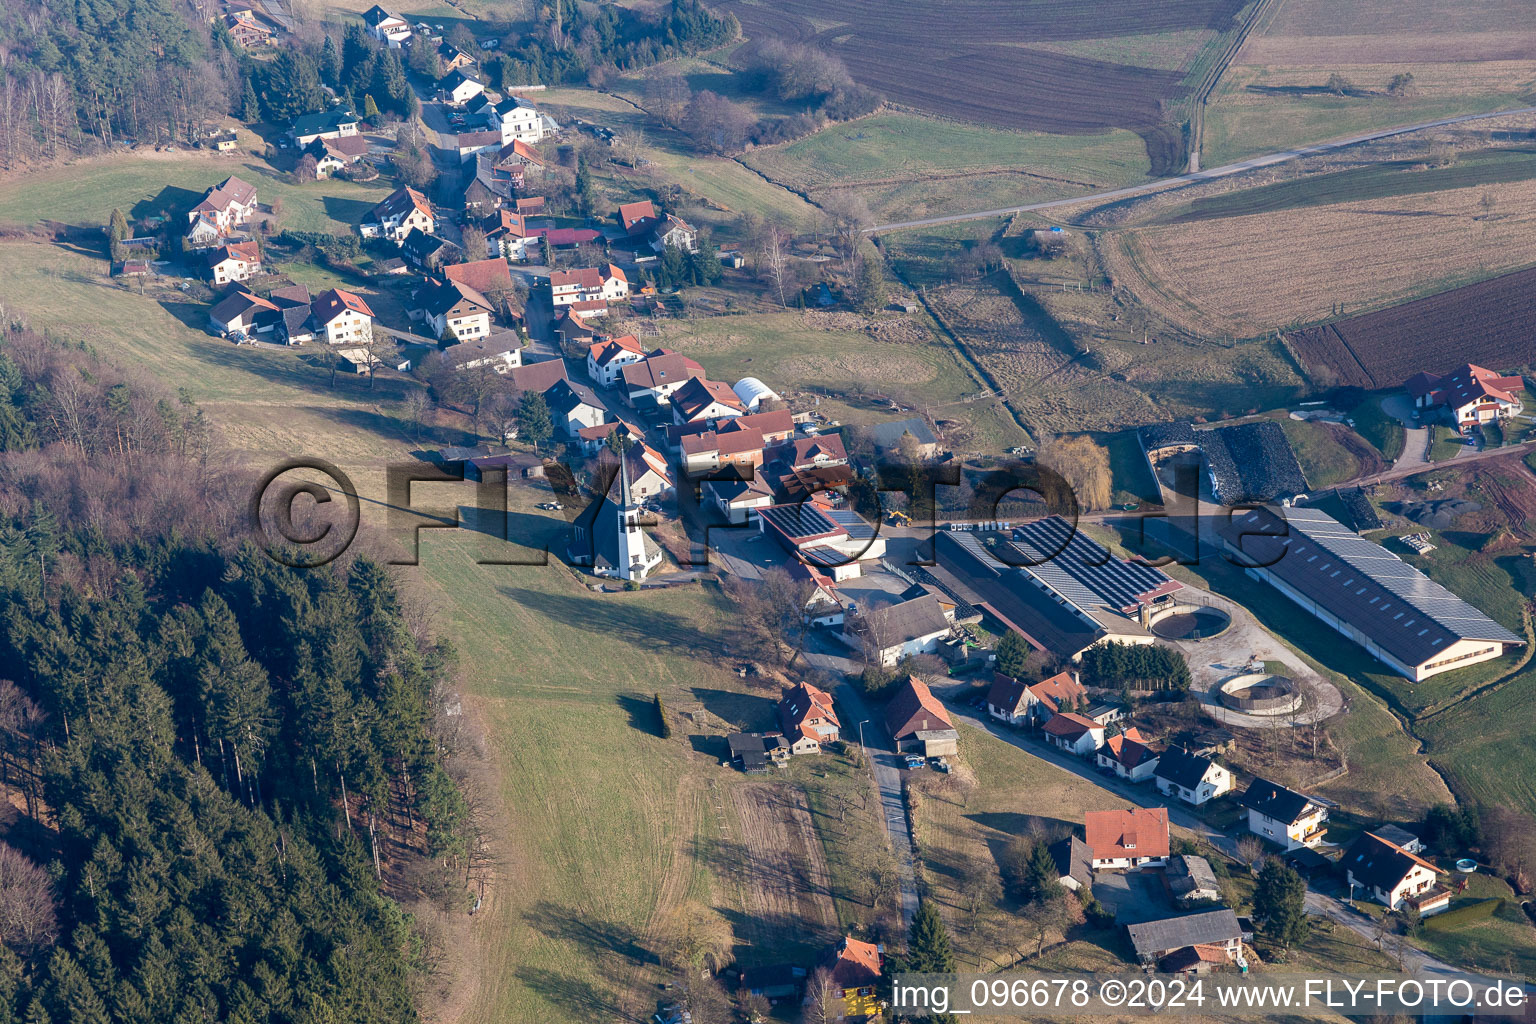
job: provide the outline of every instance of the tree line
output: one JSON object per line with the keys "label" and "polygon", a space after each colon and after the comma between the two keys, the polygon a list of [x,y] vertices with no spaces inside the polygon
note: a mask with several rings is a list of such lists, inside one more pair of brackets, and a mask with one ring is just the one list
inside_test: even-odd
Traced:
{"label": "tree line", "polygon": [[[363,557],[319,571],[295,571],[234,540],[244,520],[237,505],[249,482],[224,476],[201,442],[202,415],[74,346],[13,327],[0,335],[0,784],[26,811],[0,838],[0,1022],[415,1020],[414,995],[431,951],[402,909],[383,894],[382,879],[398,871],[439,873],[439,892],[463,902],[463,873],[474,843],[469,807],[450,769],[446,685],[454,653],[410,613],[382,566]],[[160,486],[188,505],[181,510],[145,492]]]}

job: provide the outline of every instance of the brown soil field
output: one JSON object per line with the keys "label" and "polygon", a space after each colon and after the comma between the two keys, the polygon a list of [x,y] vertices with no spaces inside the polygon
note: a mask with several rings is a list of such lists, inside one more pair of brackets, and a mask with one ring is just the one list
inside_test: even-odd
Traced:
{"label": "brown soil field", "polygon": [[1108,239],[1101,249],[1111,276],[1172,323],[1198,334],[1260,335],[1364,306],[1380,306],[1536,262],[1536,182],[1525,181],[1228,218],[1223,220],[1125,230]]}
{"label": "brown soil field", "polygon": [[[996,126],[1068,134],[1093,134],[1117,127],[1134,130],[1145,142],[1154,175],[1164,173],[1182,162],[1183,137],[1167,115],[1165,105],[1186,95],[1180,72],[1029,48],[1035,41],[1111,40],[1115,37],[1180,33],[1193,46],[1178,66],[1187,68],[1209,31],[1227,31],[1243,0],[1205,0],[1174,4],[1150,0],[1131,0],[1108,7],[1090,0],[1019,6],[1002,0],[922,0],[898,6],[876,0],[849,0],[838,7],[839,24],[819,30],[815,18],[826,19],[826,6],[813,0],[733,0],[718,6],[736,15],[748,37],[811,41],[843,60],[858,81],[878,90],[892,100],[925,111]],[[1170,55],[1160,52],[1158,63],[1167,67]]]}
{"label": "brown soil field", "polygon": [[1450,5],[1442,0],[1351,0],[1350,4],[1330,0],[1285,0],[1277,4],[1261,30],[1253,33],[1238,55],[1238,63],[1302,62],[1323,64],[1342,55],[1350,63],[1410,61],[1418,62],[1458,62],[1529,58],[1536,41],[1528,4],[1520,0],[1471,0]]}
{"label": "brown soil field", "polygon": [[[1504,369],[1528,364],[1532,359],[1531,325],[1536,319],[1536,271],[1535,267],[1346,320],[1289,334],[1286,341],[1315,377],[1370,389],[1395,387],[1420,370],[1443,373],[1467,362]],[[1456,338],[1455,345],[1446,345],[1447,338]]]}
{"label": "brown soil field", "polygon": [[786,938],[805,943],[831,939],[838,926],[831,894],[831,882],[803,789],[784,782],[762,782],[732,788],[729,799],[740,831],[730,828],[729,855],[718,858],[717,867],[726,883],[736,886],[743,916],[737,931],[737,941],[747,945],[772,948],[784,945]]}

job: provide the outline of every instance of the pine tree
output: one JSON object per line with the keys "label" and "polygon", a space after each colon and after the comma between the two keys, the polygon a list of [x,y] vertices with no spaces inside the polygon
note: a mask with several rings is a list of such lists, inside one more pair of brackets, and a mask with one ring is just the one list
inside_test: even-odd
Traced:
{"label": "pine tree", "polygon": [[552,420],[545,398],[541,393],[530,391],[524,393],[518,408],[517,416],[520,439],[539,447],[552,436],[553,430]]}
{"label": "pine tree", "polygon": [[339,87],[341,80],[343,66],[340,54],[332,38],[327,34],[322,48],[319,69],[322,80],[327,84],[333,87]]}
{"label": "pine tree", "polygon": [[363,111],[364,118],[376,126],[380,119],[380,111],[371,93],[364,96]]}
{"label": "pine tree", "polygon": [[1277,859],[1270,858],[1259,874],[1253,897],[1254,916],[1260,921],[1260,931],[1279,946],[1288,949],[1305,941],[1309,933],[1310,925],[1305,912],[1306,884],[1295,870]]}
{"label": "pine tree", "polygon": [[686,281],[687,268],[686,256],[678,246],[669,242],[665,245],[656,274],[658,283],[666,287],[678,287]]}
{"label": "pine tree", "polygon": [[108,247],[110,258],[116,262],[122,262],[126,254],[121,242],[129,236],[129,228],[125,217],[120,209],[114,208],[109,220],[108,231]]}
{"label": "pine tree", "polygon": [[953,973],[955,969],[955,960],[947,930],[933,902],[923,898],[914,916],[909,937],[906,969],[913,973]]}
{"label": "pine tree", "polygon": [[860,259],[856,285],[856,290],[859,307],[865,312],[875,312],[885,305],[887,292],[882,258],[878,250],[872,243],[866,241],[859,244]]}
{"label": "pine tree", "polygon": [[1037,841],[1034,845],[1027,868],[1025,888],[1032,902],[1054,898],[1062,893],[1063,889],[1060,880],[1061,874],[1050,852],[1048,844],[1043,841]]}
{"label": "pine tree", "polygon": [[244,84],[241,109],[241,120],[248,124],[254,124],[260,122],[261,114],[256,92],[253,86],[251,78],[247,77]]}
{"label": "pine tree", "polygon": [[589,169],[588,162],[585,158],[578,157],[578,165],[575,177],[575,189],[577,202],[579,210],[582,214],[590,216],[597,207],[597,197]]}
{"label": "pine tree", "polygon": [[1031,650],[1026,640],[1017,631],[1009,630],[998,643],[995,649],[997,671],[1014,678],[1022,678],[1028,670],[1028,660]]}

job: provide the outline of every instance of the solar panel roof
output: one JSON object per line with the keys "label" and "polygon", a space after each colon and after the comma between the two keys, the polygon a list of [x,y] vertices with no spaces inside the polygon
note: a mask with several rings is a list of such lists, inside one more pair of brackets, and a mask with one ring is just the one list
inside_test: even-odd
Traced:
{"label": "solar panel roof", "polygon": [[[1052,516],[1014,528],[1011,548],[1023,555],[1025,571],[1081,608],[1107,607],[1126,613],[1134,609],[1150,594],[1180,589],[1181,585],[1156,568],[1114,557],[1104,546],[1086,536],[1062,516]],[[1001,561],[1010,561],[1005,549],[998,556]]]}
{"label": "solar panel roof", "polygon": [[1234,520],[1224,531],[1229,541],[1271,573],[1341,619],[1353,624],[1392,656],[1409,665],[1421,665],[1452,644],[1462,639],[1523,643],[1521,638],[1378,544],[1362,538],[1318,508],[1296,507],[1287,509],[1283,519],[1272,509],[1255,509]]}

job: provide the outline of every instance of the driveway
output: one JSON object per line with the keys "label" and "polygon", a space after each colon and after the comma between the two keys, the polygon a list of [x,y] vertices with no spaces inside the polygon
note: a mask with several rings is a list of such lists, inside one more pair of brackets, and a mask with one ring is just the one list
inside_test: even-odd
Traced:
{"label": "driveway", "polygon": [[902,773],[892,740],[881,715],[877,714],[857,688],[847,682],[837,687],[837,697],[848,717],[843,720],[844,739],[853,739],[859,735],[859,723],[864,721],[863,740],[880,794],[885,824],[897,861],[903,922],[908,928],[917,909],[918,899],[913,846],[902,788]]}
{"label": "driveway", "polygon": [[1397,393],[1383,398],[1380,403],[1383,411],[1398,421],[1405,428],[1405,441],[1403,451],[1393,465],[1394,470],[1429,466],[1427,457],[1430,440],[1430,430],[1412,415],[1413,406],[1406,394]]}

